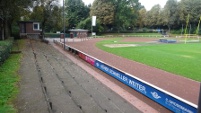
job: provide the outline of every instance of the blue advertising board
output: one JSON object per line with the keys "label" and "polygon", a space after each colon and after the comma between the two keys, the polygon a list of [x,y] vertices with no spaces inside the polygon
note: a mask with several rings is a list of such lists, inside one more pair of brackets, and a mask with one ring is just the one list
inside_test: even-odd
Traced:
{"label": "blue advertising board", "polygon": [[176,113],[196,113],[198,109],[173,97],[161,91],[160,91],[153,87],[138,80],[133,77],[128,75],[101,62],[96,60],[95,63],[95,67],[101,70],[111,76],[128,86],[129,86],[135,90],[139,92],[149,98],[165,107],[170,110]]}

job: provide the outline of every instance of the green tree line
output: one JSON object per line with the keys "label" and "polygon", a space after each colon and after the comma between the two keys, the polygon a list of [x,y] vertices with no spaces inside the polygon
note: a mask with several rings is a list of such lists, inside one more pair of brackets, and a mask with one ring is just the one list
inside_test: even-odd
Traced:
{"label": "green tree line", "polygon": [[[191,33],[195,33],[201,14],[201,1],[199,0],[179,0],[181,1],[173,0],[167,0],[167,1],[164,7],[162,7],[158,4],[157,4],[150,9],[152,10],[147,11],[141,4],[138,0],[95,0],[90,8],[90,16],[89,18],[92,16],[97,16],[98,21],[98,25],[100,25],[102,29],[103,32],[108,31],[113,31],[115,32],[131,30],[132,31],[137,28],[137,29],[142,28],[163,29],[170,31],[173,30],[179,30],[180,33],[182,28],[182,27],[186,26],[186,21],[189,14],[189,23],[188,28],[192,27],[191,28]],[[84,26],[82,21],[81,25],[83,26],[79,26],[77,27],[82,27]],[[85,22],[85,24],[89,23],[91,22]],[[90,21],[90,19],[86,20]]]}
{"label": "green tree line", "polygon": [[[140,28],[163,29],[170,30],[179,30],[186,25],[187,18],[189,14],[189,27],[191,26],[192,33],[196,31],[201,13],[201,0],[179,0],[181,1],[173,0],[168,0],[163,8],[158,4],[152,7],[152,9],[148,11],[141,4],[138,0],[94,0],[93,4],[87,5],[86,6],[82,0],[65,0],[64,11],[63,11],[63,7],[58,0],[0,0],[0,30],[4,32],[4,37],[8,37],[16,30],[17,26],[17,22],[21,20],[28,21],[28,20],[37,21],[41,22],[41,28],[43,32],[50,32],[63,31],[63,20],[65,23],[66,30],[71,29],[78,28],[91,30],[91,16],[97,16],[97,24],[95,28],[94,26],[94,31],[99,32],[114,32],[129,31],[133,31]],[[63,12],[64,14],[65,19],[63,17]]]}
{"label": "green tree line", "polygon": [[191,33],[195,32],[198,25],[199,20],[201,15],[201,1],[199,0],[180,0],[179,2],[176,0],[168,0],[163,8],[159,5],[154,5],[150,11],[147,11],[143,8],[139,10],[138,27],[143,28],[141,27],[158,28],[167,29],[170,31],[171,29],[175,29],[177,30],[184,28],[186,25],[188,18],[188,14],[189,16],[189,22],[188,29],[191,25],[192,29],[192,31]]}

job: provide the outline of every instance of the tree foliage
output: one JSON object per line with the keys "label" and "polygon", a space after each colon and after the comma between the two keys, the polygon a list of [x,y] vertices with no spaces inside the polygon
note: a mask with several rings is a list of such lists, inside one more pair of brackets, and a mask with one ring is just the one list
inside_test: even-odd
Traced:
{"label": "tree foliage", "polygon": [[[157,6],[153,6],[151,10],[149,11],[147,11],[146,16],[144,23],[147,27],[154,28],[165,28],[171,30],[172,28],[175,29],[180,29],[182,25],[185,25],[186,23],[188,14],[190,15],[189,22],[193,28],[196,28],[198,24],[199,19],[201,15],[201,1],[199,0],[182,0],[178,2],[177,0],[168,0],[163,8]],[[138,21],[140,21],[139,19]]]}
{"label": "tree foliage", "polygon": [[147,12],[146,17],[145,25],[155,27],[157,27],[159,22],[160,17],[161,7],[158,3],[157,5],[153,6],[151,10]]}
{"label": "tree foliage", "polygon": [[133,27],[135,24],[137,19],[139,6],[141,6],[138,1],[139,0],[95,0],[91,8],[90,16],[97,16],[97,18],[101,23],[103,26],[104,24],[106,31],[108,27],[110,29],[123,30],[130,28],[128,27]]}
{"label": "tree foliage", "polygon": [[139,14],[137,22],[137,27],[142,28],[145,26],[146,14],[147,12],[145,8],[143,8],[139,10]]}
{"label": "tree foliage", "polygon": [[[91,28],[91,24],[92,22],[90,17],[86,19],[85,20],[80,22],[77,27],[79,29],[86,29],[90,30]],[[93,29],[94,32],[98,33],[103,32],[104,29],[101,25],[99,19],[96,23],[96,25]]]}
{"label": "tree foliage", "polygon": [[[197,29],[198,22],[201,15],[201,0],[179,0],[181,1],[173,0],[168,0],[166,4],[163,9],[160,5],[153,6],[151,10],[147,11],[144,8],[137,0],[95,0],[92,5],[86,6],[82,0],[65,0],[65,21],[67,29],[78,28],[91,29],[91,16],[97,16],[97,20],[99,27],[97,27],[97,31],[121,31],[134,29],[136,27],[142,28],[145,27],[152,28],[175,29],[180,29],[182,25],[185,26],[186,22],[187,16],[190,15],[189,22],[193,29]],[[0,29],[4,29],[4,37],[9,37],[12,32],[12,26],[23,17],[24,20],[33,20],[41,22],[41,26],[43,31],[53,32],[58,31],[62,31],[63,25],[63,11],[62,7],[58,4],[58,0],[0,0],[0,20],[4,24],[0,26]]]}
{"label": "tree foliage", "polygon": [[85,6],[85,5],[82,0],[66,0],[65,2],[66,12],[65,10],[67,21],[68,19],[68,27],[69,29],[76,28],[77,25],[82,21],[89,17],[89,10],[90,10],[88,6]]}
{"label": "tree foliage", "polygon": [[[51,16],[52,17],[47,20],[47,24],[45,30],[47,32],[51,32],[62,31],[63,29],[63,20],[62,16],[63,18],[62,12],[62,8],[58,6],[55,6],[52,11]],[[68,25],[67,21],[66,23],[65,21],[66,25]]]}
{"label": "tree foliage", "polygon": [[[55,17],[52,15],[55,10],[59,11],[61,10],[57,10],[58,8],[58,1],[56,0],[36,0],[33,4],[33,12],[31,14],[30,19],[32,20],[41,22],[42,32],[42,36],[44,36],[45,28],[47,28],[48,21],[50,26],[50,21],[51,23],[52,17]],[[61,14],[60,12],[57,13]],[[60,15],[59,17],[61,17]],[[53,25],[52,23],[51,24]]]}
{"label": "tree foliage", "polygon": [[101,24],[105,26],[110,25],[112,25],[114,22],[114,7],[111,1],[107,0],[95,0],[91,8],[91,10],[90,15],[93,16],[97,16],[97,18],[100,22]]}
{"label": "tree foliage", "polygon": [[1,27],[3,27],[0,29],[4,29],[4,34],[5,34],[3,38],[3,39],[6,38],[10,37],[10,36],[12,32],[12,24],[17,21],[18,21],[21,16],[25,14],[24,13],[28,10],[31,5],[33,1],[34,0],[0,0],[0,18],[3,22],[3,26],[0,26]]}
{"label": "tree foliage", "polygon": [[162,13],[164,13],[164,15],[163,19],[164,17],[163,21],[164,25],[168,26],[169,30],[170,30],[172,26],[176,25],[178,22],[178,11],[177,13],[178,9],[178,5],[177,0],[168,0],[164,8]]}
{"label": "tree foliage", "polygon": [[138,0],[112,0],[113,2],[114,7],[115,5],[115,18],[114,16],[115,24],[114,22],[115,27],[118,31],[120,30],[124,30],[130,28],[128,27],[133,27],[135,25],[138,15],[138,11],[141,7],[140,2],[139,4]]}
{"label": "tree foliage", "polygon": [[181,0],[179,3],[178,9],[179,17],[180,21],[183,23],[187,22],[186,21],[187,16],[189,13],[190,17],[190,22],[193,23],[197,23],[197,22],[201,15],[201,1],[199,0],[189,0],[191,1],[187,0]]}

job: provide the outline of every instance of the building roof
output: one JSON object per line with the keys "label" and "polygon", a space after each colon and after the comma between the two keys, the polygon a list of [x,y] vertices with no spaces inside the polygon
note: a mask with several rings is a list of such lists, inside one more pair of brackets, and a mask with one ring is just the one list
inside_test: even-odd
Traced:
{"label": "building roof", "polygon": [[38,22],[40,21],[18,21],[18,23],[31,23]]}

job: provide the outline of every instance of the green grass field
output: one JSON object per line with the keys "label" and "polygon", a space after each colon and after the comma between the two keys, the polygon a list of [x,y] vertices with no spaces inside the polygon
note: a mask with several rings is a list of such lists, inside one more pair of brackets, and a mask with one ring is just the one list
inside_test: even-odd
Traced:
{"label": "green grass field", "polygon": [[[108,44],[114,44],[121,43],[121,44],[124,42],[121,42],[121,38],[119,38],[115,39],[106,40],[96,43],[97,47],[103,50],[117,55],[126,58],[154,67],[170,72],[176,74],[192,79],[197,81],[201,81],[201,77],[200,72],[201,74],[201,67],[200,69],[201,63],[201,43],[173,44],[154,44],[143,46],[132,47],[112,48],[106,47],[103,45]],[[118,42],[113,42],[116,41]]]}
{"label": "green grass field", "polygon": [[[20,65],[21,54],[12,54],[0,67],[0,113],[16,113],[16,111],[13,105],[13,101],[16,97],[17,94],[19,90],[17,84],[18,80],[19,82],[19,77],[17,73],[19,69]],[[0,47],[2,45],[7,45],[8,42],[6,41],[1,41],[0,43]],[[23,42],[24,41],[21,41],[19,42],[20,48],[22,48]],[[12,48],[15,50],[16,50],[16,47]],[[17,48],[18,50],[18,47]]]}

